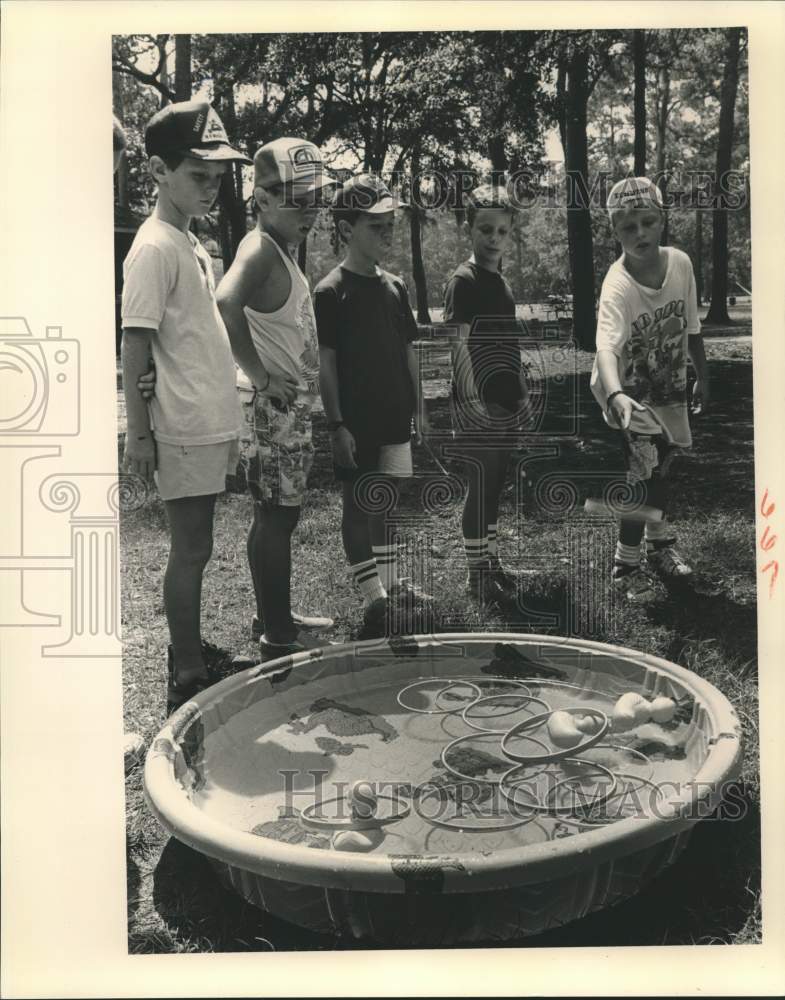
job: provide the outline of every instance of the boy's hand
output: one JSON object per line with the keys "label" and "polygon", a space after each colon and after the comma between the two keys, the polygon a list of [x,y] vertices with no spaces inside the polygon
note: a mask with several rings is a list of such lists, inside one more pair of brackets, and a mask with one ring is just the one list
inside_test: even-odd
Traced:
{"label": "boy's hand", "polygon": [[261,394],[278,400],[287,405],[293,402],[296,396],[297,390],[297,380],[292,376],[287,374],[281,375],[276,375],[270,374],[269,382]]}
{"label": "boy's hand", "polygon": [[125,445],[123,463],[125,470],[130,473],[139,476],[148,483],[153,481],[153,474],[156,468],[156,456],[154,439],[149,434],[132,438],[127,433]]}
{"label": "boy's hand", "polygon": [[345,425],[340,427],[335,431],[331,433],[331,440],[333,459],[336,466],[353,469],[357,468],[356,457],[356,443],[354,437]]}
{"label": "boy's hand", "polygon": [[629,396],[624,393],[616,394],[610,403],[609,410],[611,414],[615,419],[619,427],[623,430],[628,429],[633,411],[644,411],[645,407]]}
{"label": "boy's hand", "polygon": [[705,380],[696,380],[693,385],[692,392],[691,413],[695,416],[699,416],[707,408],[710,398],[709,383]]}
{"label": "boy's hand", "polygon": [[430,435],[430,423],[425,409],[423,405],[421,412],[414,414],[414,430],[415,444],[419,446],[423,443],[423,438]]}
{"label": "boy's hand", "polygon": [[147,372],[139,376],[136,385],[137,389],[140,393],[145,401],[149,401],[155,395],[156,377],[156,372],[155,363],[151,357]]}

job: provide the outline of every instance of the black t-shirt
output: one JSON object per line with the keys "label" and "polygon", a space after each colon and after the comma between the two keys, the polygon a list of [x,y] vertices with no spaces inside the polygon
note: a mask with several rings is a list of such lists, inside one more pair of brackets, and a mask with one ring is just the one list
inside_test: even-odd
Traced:
{"label": "black t-shirt", "polygon": [[521,328],[515,317],[515,303],[511,288],[501,273],[489,271],[468,260],[458,267],[447,284],[444,296],[444,320],[468,325],[470,329],[468,345],[476,387],[481,400],[486,403],[497,403],[512,411],[517,410],[521,396],[519,376],[521,367],[520,342]]}
{"label": "black t-shirt", "polygon": [[402,443],[409,440],[416,399],[408,366],[407,345],[417,337],[417,327],[409,302],[406,286],[402,280],[382,270],[373,276],[362,276],[339,265],[323,278],[314,291],[314,308],[320,345],[336,351],[341,416],[353,435],[367,444],[376,445]]}

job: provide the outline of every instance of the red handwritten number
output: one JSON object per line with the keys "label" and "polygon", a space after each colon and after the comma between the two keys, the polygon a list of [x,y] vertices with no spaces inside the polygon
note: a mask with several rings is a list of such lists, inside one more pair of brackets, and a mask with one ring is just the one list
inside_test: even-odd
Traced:
{"label": "red handwritten number", "polygon": [[778,576],[778,561],[772,560],[762,567],[762,572],[765,573],[772,569],[772,575],[769,584],[769,591],[770,599],[773,594],[774,586]]}
{"label": "red handwritten number", "polygon": [[[771,572],[769,583],[769,596],[772,598],[779,571],[779,565],[777,559],[771,559],[760,571],[765,574]],[[778,536],[770,532],[770,527],[767,523],[759,542],[761,551],[768,552],[776,545]],[[760,508],[760,512],[763,518],[768,519],[774,513],[776,506],[773,501],[767,506],[769,492],[767,488],[764,493]]]}

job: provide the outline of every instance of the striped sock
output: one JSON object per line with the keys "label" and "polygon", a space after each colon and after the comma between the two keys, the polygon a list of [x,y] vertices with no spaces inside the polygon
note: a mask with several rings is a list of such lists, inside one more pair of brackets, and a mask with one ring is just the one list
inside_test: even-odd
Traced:
{"label": "striped sock", "polygon": [[464,538],[464,544],[466,557],[470,572],[479,565],[488,561],[488,541],[487,536],[479,539]]}
{"label": "striped sock", "polygon": [[487,537],[488,541],[488,555],[493,558],[497,557],[498,553],[497,523],[488,524],[488,533]]}
{"label": "striped sock", "polygon": [[639,566],[640,562],[640,546],[627,545],[617,540],[616,549],[614,559],[614,564],[615,576]]}
{"label": "striped sock", "polygon": [[676,540],[675,533],[672,525],[664,518],[661,522],[647,523],[645,530],[646,547],[647,555],[666,546],[675,544]]}
{"label": "striped sock", "polygon": [[380,581],[383,588],[388,591],[398,581],[397,570],[397,547],[394,545],[372,546],[372,549]]}
{"label": "striped sock", "polygon": [[377,569],[375,559],[371,559],[350,566],[354,582],[360,591],[367,607],[377,599],[387,597],[386,592],[381,582]]}

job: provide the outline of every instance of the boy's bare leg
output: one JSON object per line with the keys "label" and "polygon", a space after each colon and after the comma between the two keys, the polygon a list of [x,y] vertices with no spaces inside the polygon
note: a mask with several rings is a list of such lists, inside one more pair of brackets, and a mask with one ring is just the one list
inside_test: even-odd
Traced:
{"label": "boy's bare leg", "polygon": [[370,527],[370,518],[366,510],[359,504],[355,491],[356,483],[344,481],[342,485],[343,497],[342,522],[342,538],[345,552],[350,565],[354,565],[371,559],[373,555]]}
{"label": "boy's bare leg", "polygon": [[216,494],[165,501],[165,506],[170,527],[171,545],[164,580],[164,602],[173,652],[177,683],[185,685],[196,679],[207,679],[207,671],[202,658],[200,620],[203,571],[211,558],[213,542],[213,519]]}
{"label": "boy's bare leg", "polygon": [[263,621],[263,615],[261,599],[261,581],[257,563],[256,549],[259,534],[261,530],[261,517],[260,504],[254,502],[253,509],[253,518],[247,538],[247,553],[248,563],[252,579],[256,605],[256,616],[259,621]]}
{"label": "boy's bare leg", "polygon": [[473,473],[469,477],[469,485],[462,518],[462,529],[464,538],[480,539],[487,536],[488,525],[496,523],[500,498],[506,475],[510,452],[508,449],[490,449],[480,456],[473,456],[469,464]]}
{"label": "boy's bare leg", "polygon": [[290,603],[291,565],[291,537],[300,517],[300,507],[256,503],[255,508],[255,518],[256,530],[249,537],[248,553],[252,576],[258,586],[257,599],[265,626],[265,637],[271,644],[282,645],[295,641],[298,631],[292,620]]}

